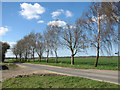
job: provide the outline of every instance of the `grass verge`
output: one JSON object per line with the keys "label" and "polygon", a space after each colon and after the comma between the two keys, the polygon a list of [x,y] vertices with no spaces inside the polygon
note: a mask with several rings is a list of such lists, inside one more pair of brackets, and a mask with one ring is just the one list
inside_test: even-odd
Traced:
{"label": "grass verge", "polygon": [[2,83],[2,88],[118,88],[119,85],[113,84],[110,83],[97,81],[93,80],[80,77],[66,76],[31,76],[27,77],[22,77],[10,79],[7,80]]}

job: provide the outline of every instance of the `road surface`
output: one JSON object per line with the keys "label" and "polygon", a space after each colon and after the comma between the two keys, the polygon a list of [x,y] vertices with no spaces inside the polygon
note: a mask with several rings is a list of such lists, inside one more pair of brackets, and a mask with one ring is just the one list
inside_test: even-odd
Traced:
{"label": "road surface", "polygon": [[17,65],[23,66],[28,68],[33,69],[37,71],[38,70],[42,70],[49,71],[61,74],[69,75],[72,76],[83,77],[95,80],[107,82],[118,84],[120,84],[118,82],[118,78],[119,74],[118,76],[118,71],[106,70],[102,70],[88,69],[76,69],[68,68],[53,66],[48,65],[34,64],[29,64],[21,63],[23,64],[19,64]]}

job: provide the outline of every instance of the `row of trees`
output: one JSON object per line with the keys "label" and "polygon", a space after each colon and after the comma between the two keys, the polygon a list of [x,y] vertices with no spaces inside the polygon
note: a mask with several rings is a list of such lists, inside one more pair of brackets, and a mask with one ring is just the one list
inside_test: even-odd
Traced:
{"label": "row of trees", "polygon": [[53,54],[54,53],[56,57],[56,64],[58,61],[58,56],[57,52],[59,47],[63,46],[67,48],[71,51],[71,63],[73,66],[74,62],[74,56],[78,53],[85,50],[86,48],[91,47],[95,47],[97,50],[97,54],[95,63],[95,67],[97,67],[100,49],[102,52],[103,50],[108,52],[109,53],[112,48],[112,43],[116,42],[117,40],[116,24],[119,23],[118,14],[119,11],[118,8],[119,3],[107,3],[109,2],[104,3],[100,3],[96,2],[98,3],[94,3],[89,7],[89,11],[85,13],[77,20],[76,20],[75,24],[71,25],[72,24],[67,24],[66,27],[59,27],[56,25],[51,25],[47,26],[47,30],[41,36],[41,33],[35,33],[31,32],[29,35],[23,36],[25,37],[17,42],[17,43],[12,50],[17,59],[18,55],[20,59],[20,61],[23,56],[26,62],[27,58],[29,62],[29,57],[33,58],[34,62],[35,61],[34,57],[35,53],[37,53],[39,57],[39,61],[41,61],[41,58],[44,52],[48,53],[47,54],[46,58],[46,62],[48,62],[48,60],[49,54]]}
{"label": "row of trees", "polygon": [[16,57],[17,60],[18,56],[19,56],[21,62],[21,58],[24,58],[26,62],[28,58],[28,62],[30,57],[31,58],[35,61],[35,57],[34,59],[35,53],[39,56],[39,61],[41,61],[41,58],[44,52],[46,52],[47,56],[46,57],[46,62],[48,62],[48,59],[49,55],[54,53],[56,57],[56,64],[58,61],[58,53],[57,55],[58,48],[60,48],[62,44],[65,48],[66,46],[71,52],[71,59],[72,59],[71,63],[73,66],[74,62],[74,56],[83,49],[84,49],[88,46],[86,46],[86,40],[87,42],[85,34],[82,30],[82,29],[71,27],[71,25],[67,25],[63,30],[61,27],[53,26],[48,26],[46,31],[45,31],[43,35],[40,34],[42,33],[34,33],[32,32],[28,35],[24,36],[24,38],[18,41],[16,45],[15,44],[13,48],[12,49],[13,53]]}

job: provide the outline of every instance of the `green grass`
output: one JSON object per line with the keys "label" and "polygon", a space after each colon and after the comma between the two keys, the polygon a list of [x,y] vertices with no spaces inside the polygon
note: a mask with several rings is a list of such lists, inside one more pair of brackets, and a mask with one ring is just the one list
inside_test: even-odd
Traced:
{"label": "green grass", "polygon": [[2,84],[2,88],[118,88],[118,85],[104,82],[97,81],[84,78],[79,77],[67,76],[29,76],[31,77],[26,77],[9,79],[3,82]]}
{"label": "green grass", "polygon": [[118,70],[118,68],[117,61],[118,63],[117,59],[118,61],[117,57],[100,57],[98,62],[98,66],[96,67],[94,67],[94,63],[96,58],[94,57],[89,57],[85,58],[75,58],[75,64],[73,65],[71,65],[71,59],[69,58],[60,58],[58,59],[58,63],[55,63],[55,59],[49,59],[48,63],[47,64],[45,59],[40,60],[42,61],[40,63],[37,59],[35,62],[32,60],[29,62],[24,62],[27,63],[42,64],[51,65],[55,66],[66,67],[80,69],[94,69],[109,70]]}
{"label": "green grass", "polygon": [[8,69],[13,69],[19,66],[13,63],[2,63],[2,65],[4,65],[8,67]]}

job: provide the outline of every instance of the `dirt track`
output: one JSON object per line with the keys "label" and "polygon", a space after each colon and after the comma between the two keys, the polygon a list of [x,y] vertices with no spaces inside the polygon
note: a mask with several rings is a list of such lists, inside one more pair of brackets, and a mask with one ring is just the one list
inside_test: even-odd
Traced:
{"label": "dirt track", "polygon": [[53,74],[67,75],[72,76],[83,77],[95,80],[107,82],[118,84],[119,82],[118,78],[119,74],[118,76],[118,71],[108,70],[97,70],[87,69],[89,70],[85,69],[75,69],[62,67],[54,66],[47,65],[35,64],[18,63],[16,64],[20,66],[16,68],[11,70],[3,70],[2,75],[2,81],[7,80],[5,79],[16,77],[22,75],[27,75],[40,74],[38,75],[43,74],[51,74],[55,73]]}
{"label": "dirt track", "polygon": [[40,74],[49,74],[54,72],[43,70],[38,70],[37,68],[37,70],[33,68],[23,67],[24,66],[20,66],[14,69],[8,70],[2,70],[2,81],[3,81],[7,79],[16,77],[22,75],[27,75]]}

